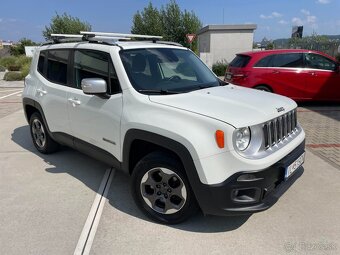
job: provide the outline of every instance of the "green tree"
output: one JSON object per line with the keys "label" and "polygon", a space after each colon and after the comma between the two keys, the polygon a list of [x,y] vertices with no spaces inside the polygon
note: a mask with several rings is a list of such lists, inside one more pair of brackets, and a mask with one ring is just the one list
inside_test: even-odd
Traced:
{"label": "green tree", "polygon": [[31,40],[26,38],[23,38],[19,40],[19,43],[15,45],[10,48],[10,54],[15,56],[24,55],[25,53],[25,46],[36,46],[37,44]]}
{"label": "green tree", "polygon": [[266,47],[266,50],[270,50],[274,49],[274,43],[273,42],[269,42]]}
{"label": "green tree", "polygon": [[54,33],[69,34],[79,34],[81,30],[82,31],[91,31],[91,26],[88,22],[82,21],[78,18],[77,17],[73,17],[65,13],[61,15],[57,14],[56,12],[56,16],[52,17],[51,22],[49,26],[45,26],[45,28],[42,33],[43,33],[43,35],[46,40],[50,40],[51,38],[50,34]]}
{"label": "green tree", "polygon": [[[163,6],[159,10],[150,3],[144,8],[142,12],[137,11],[133,18],[133,23],[131,32],[137,34],[162,35],[164,40],[172,41],[180,43],[188,47],[189,45],[186,39],[186,34],[196,33],[202,26],[201,22],[194,12],[190,12],[186,10],[182,11],[178,5],[175,0],[171,0],[169,3]],[[194,41],[192,47],[193,51],[197,49],[197,41]]]}
{"label": "green tree", "polygon": [[146,6],[142,12],[137,11],[133,18],[133,25],[131,29],[131,33],[137,34],[158,35],[162,35],[163,33],[163,27],[161,21],[161,17],[160,13],[157,8],[153,7],[152,3],[150,2],[147,7]]}

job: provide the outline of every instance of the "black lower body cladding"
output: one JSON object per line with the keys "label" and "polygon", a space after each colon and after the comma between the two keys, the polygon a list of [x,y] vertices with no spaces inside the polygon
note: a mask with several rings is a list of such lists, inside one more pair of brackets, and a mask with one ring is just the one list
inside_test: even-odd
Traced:
{"label": "black lower body cladding", "polygon": [[305,150],[305,142],[303,142],[297,147],[291,153],[273,165],[265,169],[254,172],[237,172],[222,183],[215,185],[208,185],[202,184],[201,189],[207,194],[204,199],[199,201],[200,204],[204,213],[216,215],[246,215],[265,210],[273,206],[288,188],[302,175],[304,170],[302,166],[297,169],[288,179],[285,179],[285,169],[303,154]]}

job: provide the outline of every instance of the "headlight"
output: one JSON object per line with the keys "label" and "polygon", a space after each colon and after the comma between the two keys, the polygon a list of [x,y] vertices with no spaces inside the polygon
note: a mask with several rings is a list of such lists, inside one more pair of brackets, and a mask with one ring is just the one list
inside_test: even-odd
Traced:
{"label": "headlight", "polygon": [[236,130],[235,131],[235,142],[236,148],[240,151],[244,151],[249,145],[251,138],[251,133],[249,127],[245,127],[247,128],[240,128]]}

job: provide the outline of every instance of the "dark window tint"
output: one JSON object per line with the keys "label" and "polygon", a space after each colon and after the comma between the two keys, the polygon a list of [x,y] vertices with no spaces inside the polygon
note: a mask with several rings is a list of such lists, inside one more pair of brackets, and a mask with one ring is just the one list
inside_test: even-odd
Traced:
{"label": "dark window tint", "polygon": [[244,55],[237,55],[230,64],[231,67],[245,67],[249,62],[251,58],[250,56]]}
{"label": "dark window tint", "polygon": [[67,50],[50,50],[48,54],[47,76],[47,79],[51,81],[52,82],[58,83],[63,85],[67,84],[67,68],[69,55],[69,51]]}
{"label": "dark window tint", "polygon": [[306,63],[306,67],[309,68],[317,69],[330,70],[334,71],[336,68],[336,63],[333,61],[323,56],[315,54],[310,53],[305,55]]}
{"label": "dark window tint", "polygon": [[272,61],[271,66],[274,67],[303,67],[303,54],[301,53],[290,53],[288,54],[282,54],[274,55]]}
{"label": "dark window tint", "polygon": [[254,66],[257,67],[266,67],[270,66],[271,58],[272,60],[272,54],[271,56],[267,56],[258,61]]}
{"label": "dark window tint", "polygon": [[37,67],[39,72],[43,75],[44,73],[45,55],[45,52],[40,52],[38,63],[38,66]]}
{"label": "dark window tint", "polygon": [[76,50],[74,57],[74,67],[75,87],[81,89],[81,81],[86,78],[100,78],[105,80],[108,86],[108,92],[112,94],[119,92],[120,88],[117,75],[114,68],[109,59],[110,57],[108,53],[101,52],[97,51],[85,50]]}

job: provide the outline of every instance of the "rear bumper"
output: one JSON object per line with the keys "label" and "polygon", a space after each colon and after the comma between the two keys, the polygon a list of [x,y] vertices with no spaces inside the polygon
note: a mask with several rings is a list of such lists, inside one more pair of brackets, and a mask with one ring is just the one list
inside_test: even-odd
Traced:
{"label": "rear bumper", "polygon": [[285,171],[286,167],[293,163],[296,159],[304,153],[305,145],[305,140],[300,145],[289,154],[278,162],[271,166],[265,169],[257,171],[244,171],[236,173],[222,183],[214,185],[210,185],[202,184],[201,186],[204,196],[200,196],[199,201],[201,208],[205,214],[222,215],[239,215],[250,214],[268,209],[275,204],[285,191],[302,175],[304,170],[302,166],[298,169],[285,181]]}

